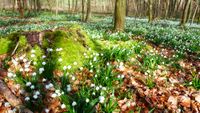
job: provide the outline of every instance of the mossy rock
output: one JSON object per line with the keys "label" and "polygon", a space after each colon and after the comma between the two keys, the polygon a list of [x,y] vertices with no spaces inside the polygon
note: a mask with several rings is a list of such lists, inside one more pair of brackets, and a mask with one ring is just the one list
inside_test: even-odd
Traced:
{"label": "mossy rock", "polygon": [[8,38],[0,38],[0,43],[1,47],[0,51],[0,55],[3,54],[9,53],[12,49],[14,44],[13,41]]}
{"label": "mossy rock", "polygon": [[[78,28],[73,28],[73,27],[64,31],[62,30],[57,30],[53,32],[46,33],[43,39],[46,40],[43,44],[43,47],[47,47],[48,44],[52,46],[48,46],[48,47],[52,47],[54,50],[54,51],[51,57],[55,61],[57,65],[56,67],[59,69],[63,69],[64,66],[72,65],[72,70],[82,66],[83,63],[85,58],[84,57],[84,53],[87,53],[93,51],[94,45],[93,43],[87,35],[82,31]],[[59,52],[55,51],[58,48],[62,48],[63,50]],[[74,65],[74,62],[77,62],[77,65]],[[62,59],[62,61],[59,61],[59,59]],[[90,51],[89,50],[88,52],[89,48],[91,48]]]}

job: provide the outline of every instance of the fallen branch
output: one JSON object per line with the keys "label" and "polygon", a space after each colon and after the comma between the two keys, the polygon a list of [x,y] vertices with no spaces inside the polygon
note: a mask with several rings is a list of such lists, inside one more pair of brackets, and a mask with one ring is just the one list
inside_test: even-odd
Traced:
{"label": "fallen branch", "polygon": [[7,101],[13,106],[17,108],[18,108],[20,113],[33,113],[33,112],[27,109],[23,106],[22,101],[15,96],[10,90],[5,83],[1,80],[0,81],[0,94],[4,96]]}

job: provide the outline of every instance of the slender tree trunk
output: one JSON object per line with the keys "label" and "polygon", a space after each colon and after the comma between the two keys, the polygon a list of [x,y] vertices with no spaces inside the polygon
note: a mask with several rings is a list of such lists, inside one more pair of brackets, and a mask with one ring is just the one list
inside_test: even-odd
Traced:
{"label": "slender tree trunk", "polygon": [[88,22],[90,18],[91,14],[91,0],[87,0],[87,10],[85,22]]}
{"label": "slender tree trunk", "polygon": [[199,2],[197,0],[196,7],[194,13],[192,17],[191,24],[193,24],[196,14],[198,10],[199,6],[198,7]]}
{"label": "slender tree trunk", "polygon": [[75,12],[79,11],[78,10],[78,0],[76,0],[75,7]]}
{"label": "slender tree trunk", "polygon": [[115,5],[115,11],[114,16],[115,14],[114,23],[114,27],[115,31],[123,31],[124,30],[125,22],[126,7],[126,0],[116,0]]}
{"label": "slender tree trunk", "polygon": [[185,26],[185,24],[187,20],[188,13],[191,0],[186,0],[186,1],[182,15],[182,16],[180,24],[181,26]]}
{"label": "slender tree trunk", "polygon": [[20,17],[23,18],[24,16],[24,10],[22,6],[22,1],[21,0],[17,0],[19,13],[20,13]]}
{"label": "slender tree trunk", "polygon": [[68,0],[68,9],[69,13],[71,9],[71,5],[70,0]]}
{"label": "slender tree trunk", "polygon": [[85,0],[82,0],[82,21],[84,21],[84,14],[85,16],[84,12],[85,14],[84,8],[85,10]]}
{"label": "slender tree trunk", "polygon": [[129,12],[129,0],[127,0],[126,3],[126,16],[128,16]]}
{"label": "slender tree trunk", "polygon": [[192,0],[191,1],[189,8],[188,15],[186,22],[189,22],[192,14],[193,8],[193,4]]}
{"label": "slender tree trunk", "polygon": [[59,9],[58,5],[59,1],[57,0],[56,1],[56,15],[58,15],[58,7]]}
{"label": "slender tree trunk", "polygon": [[148,0],[149,4],[148,5],[149,9],[148,10],[149,14],[148,12],[149,15],[147,16],[149,16],[148,21],[150,24],[153,20],[153,13],[152,15],[153,9],[153,5],[151,4],[153,4],[152,0]]}

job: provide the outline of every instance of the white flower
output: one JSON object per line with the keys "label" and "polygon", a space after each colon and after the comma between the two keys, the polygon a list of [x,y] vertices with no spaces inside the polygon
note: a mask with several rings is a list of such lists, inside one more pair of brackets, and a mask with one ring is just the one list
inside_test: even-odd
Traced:
{"label": "white flower", "polygon": [[79,63],[75,62],[72,64],[76,65]]}
{"label": "white flower", "polygon": [[99,98],[99,102],[102,103],[104,103],[105,98],[103,97],[105,96],[100,96]]}
{"label": "white flower", "polygon": [[87,97],[86,102],[87,103],[90,101]]}
{"label": "white flower", "polygon": [[35,54],[31,54],[31,57],[34,58],[35,56]]}
{"label": "white flower", "polygon": [[40,95],[40,93],[41,92],[37,91],[36,90],[35,95]]}
{"label": "white flower", "polygon": [[9,102],[5,102],[4,105],[6,107],[10,107],[10,103]]}
{"label": "white flower", "polygon": [[23,62],[27,62],[27,59],[23,59]]}
{"label": "white flower", "polygon": [[36,87],[33,85],[32,84],[30,88],[33,89]]}
{"label": "white flower", "polygon": [[19,71],[22,72],[25,70],[22,68],[21,67]]}
{"label": "white flower", "polygon": [[32,83],[31,82],[27,82],[26,85],[27,86],[31,86]]}
{"label": "white flower", "polygon": [[41,80],[44,82],[46,82],[46,79],[44,78]]}
{"label": "white flower", "polygon": [[71,86],[69,85],[67,85],[67,91],[70,92],[71,90]]}
{"label": "white flower", "polygon": [[25,101],[29,101],[30,99],[30,97],[26,97],[25,100]]}
{"label": "white flower", "polygon": [[95,87],[95,84],[91,84],[91,87]]}
{"label": "white flower", "polygon": [[22,56],[18,59],[23,60],[24,57]]}
{"label": "white flower", "polygon": [[64,105],[63,103],[61,106],[62,109],[65,109],[66,107],[65,103]]}
{"label": "white flower", "polygon": [[50,110],[47,108],[45,108],[45,113],[49,113]]}
{"label": "white flower", "polygon": [[96,90],[98,91],[100,89],[97,85]]}
{"label": "white flower", "polygon": [[83,67],[80,67],[81,72],[83,69]]}
{"label": "white flower", "polygon": [[44,68],[39,68],[39,74],[42,74],[44,72]]}
{"label": "white flower", "polygon": [[34,65],[38,64],[36,63],[38,62],[33,62]]}
{"label": "white flower", "polygon": [[27,68],[24,68],[26,69],[23,71],[27,72],[31,69]]}
{"label": "white flower", "polygon": [[33,75],[31,76],[36,76],[37,73],[35,72],[31,74]]}
{"label": "white flower", "polygon": [[62,58],[59,58],[58,61],[61,62],[62,62]]}
{"label": "white flower", "polygon": [[43,59],[47,57],[45,56],[44,54],[42,57]]}
{"label": "white flower", "polygon": [[77,104],[74,100],[72,103],[72,106],[76,106]]}
{"label": "white flower", "polygon": [[75,79],[75,77],[73,75],[72,78],[73,82]]}
{"label": "white flower", "polygon": [[50,96],[53,98],[57,97],[57,95],[58,94],[54,93]]}
{"label": "white flower", "polygon": [[64,65],[63,70],[66,70],[68,68],[65,66]]}
{"label": "white flower", "polygon": [[42,65],[46,65],[46,62],[42,62]]}
{"label": "white flower", "polygon": [[70,65],[66,68],[71,69],[71,66]]}
{"label": "white flower", "polygon": [[8,72],[7,76],[10,78],[13,77],[13,73],[9,72]]}
{"label": "white flower", "polygon": [[35,53],[35,50],[31,50],[31,53]]}

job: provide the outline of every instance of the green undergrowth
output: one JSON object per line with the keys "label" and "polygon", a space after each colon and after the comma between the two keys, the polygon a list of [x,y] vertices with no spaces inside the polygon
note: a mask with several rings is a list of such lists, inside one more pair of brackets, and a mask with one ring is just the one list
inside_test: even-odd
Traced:
{"label": "green undergrowth", "polygon": [[[53,32],[47,32],[44,37],[44,40],[43,47],[49,49],[47,48],[51,48],[54,50],[52,54],[51,55],[51,59],[55,61],[56,63],[56,68],[59,69],[63,69],[64,66],[71,66],[73,70],[83,65],[84,58],[85,60],[84,53],[88,53],[94,50],[94,46],[95,47],[93,43],[90,39],[80,28],[76,26],[72,26],[71,28],[67,28],[63,30],[57,30]],[[60,48],[62,48],[62,50],[60,51],[55,51]],[[51,46],[48,46],[49,45]]]}

